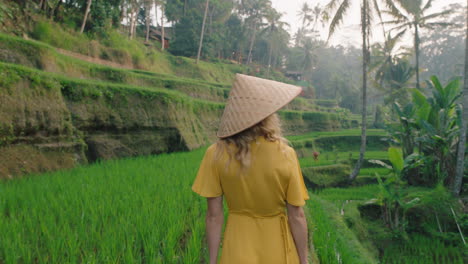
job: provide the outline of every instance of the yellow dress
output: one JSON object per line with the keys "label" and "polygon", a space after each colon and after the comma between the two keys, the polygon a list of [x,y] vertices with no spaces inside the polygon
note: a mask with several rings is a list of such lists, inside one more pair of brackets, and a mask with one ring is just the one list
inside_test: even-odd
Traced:
{"label": "yellow dress", "polygon": [[256,141],[251,143],[251,166],[247,169],[240,169],[239,163],[233,160],[226,165],[228,160],[227,152],[215,158],[216,143],[209,147],[206,152],[192,188],[193,191],[204,197],[216,197],[224,195],[229,210],[229,214],[223,239],[220,264],[297,264],[299,261],[295,245],[288,225],[286,211],[286,202],[296,206],[303,206],[309,198],[295,151],[291,147],[279,142],[270,142],[259,136]]}

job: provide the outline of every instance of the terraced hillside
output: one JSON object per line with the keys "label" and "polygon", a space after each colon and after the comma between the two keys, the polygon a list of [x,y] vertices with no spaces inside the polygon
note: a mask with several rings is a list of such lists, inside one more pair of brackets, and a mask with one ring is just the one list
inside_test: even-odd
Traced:
{"label": "terraced hillside", "polygon": [[[0,158],[5,161],[0,168],[0,175],[8,177],[26,173],[73,167],[77,164],[90,162],[101,159],[109,159],[195,149],[215,140],[215,131],[235,73],[247,71],[241,67],[221,64],[196,66],[191,59],[174,57],[164,53],[164,57],[176,61],[185,61],[177,67],[190,71],[176,70],[177,76],[165,73],[103,65],[102,59],[96,64],[86,59],[85,55],[79,57],[42,42],[0,34]],[[303,98],[298,98],[280,113],[284,121],[284,127],[287,134],[298,134],[310,131],[332,131],[351,124],[347,117],[337,113],[336,106]],[[213,81],[220,79],[205,76],[230,76],[222,82]]]}

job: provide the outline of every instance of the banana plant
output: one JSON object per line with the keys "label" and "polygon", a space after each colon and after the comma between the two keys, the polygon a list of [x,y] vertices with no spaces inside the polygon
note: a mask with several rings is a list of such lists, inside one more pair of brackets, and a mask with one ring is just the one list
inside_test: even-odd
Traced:
{"label": "banana plant", "polygon": [[434,186],[439,183],[451,184],[454,179],[455,171],[456,148],[459,140],[458,133],[461,123],[461,107],[455,103],[460,96],[459,88],[460,84],[459,79],[454,79],[445,86],[441,84],[437,77],[432,76],[428,86],[432,91],[432,96],[428,97],[419,90],[413,88],[411,102],[404,106],[394,103],[394,111],[398,116],[400,124],[389,131],[394,143],[401,146],[403,152],[403,156],[410,164],[403,174],[404,178],[408,178],[410,184],[420,184]]}
{"label": "banana plant", "polygon": [[376,173],[379,186],[379,195],[377,199],[382,209],[382,216],[385,223],[394,231],[398,231],[401,235],[405,235],[405,227],[407,224],[406,215],[407,211],[416,205],[420,200],[418,197],[406,202],[402,188],[407,184],[402,178],[403,172],[406,170],[410,163],[409,162],[412,157],[410,156],[406,159],[403,158],[403,152],[401,148],[391,147],[388,150],[388,155],[391,165],[379,160],[369,160],[373,163],[382,166],[391,170],[391,174],[384,180]]}

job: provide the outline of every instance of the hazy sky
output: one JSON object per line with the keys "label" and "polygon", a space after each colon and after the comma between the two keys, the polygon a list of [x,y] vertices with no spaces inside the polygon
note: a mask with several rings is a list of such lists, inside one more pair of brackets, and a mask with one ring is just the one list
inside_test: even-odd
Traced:
{"label": "hazy sky", "polygon": [[[330,40],[330,44],[335,45],[341,44],[342,45],[350,45],[361,46],[359,19],[360,21],[360,0],[351,0],[352,4],[348,14],[345,18],[344,22],[338,29]],[[331,0],[271,0],[273,4],[273,7],[283,14],[283,20],[291,25],[289,31],[292,37],[301,24],[300,20],[297,14],[304,2],[308,2],[309,6],[313,7],[319,4],[323,7]],[[466,4],[466,0],[435,0],[429,13],[439,12],[452,3],[459,3],[465,6]],[[317,28],[320,28],[321,39],[326,39],[328,36],[328,24],[323,29],[319,23]],[[382,41],[383,37],[379,27],[379,30],[375,30],[373,37],[373,41]],[[409,34],[407,34],[406,38],[410,38]],[[424,4],[428,0],[423,0]]]}

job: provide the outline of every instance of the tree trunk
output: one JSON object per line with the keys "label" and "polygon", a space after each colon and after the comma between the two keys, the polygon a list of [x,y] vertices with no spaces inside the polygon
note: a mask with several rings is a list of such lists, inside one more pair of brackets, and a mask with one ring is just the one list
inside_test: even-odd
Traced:
{"label": "tree trunk", "polygon": [[121,6],[120,5],[121,10],[119,19],[119,25],[117,26],[120,26],[123,21],[125,17],[126,6],[125,5],[125,1],[122,1]]}
{"label": "tree trunk", "polygon": [[158,23],[157,8],[157,0],[154,0],[154,4],[155,16],[155,21],[154,19],[155,23],[155,27],[157,30]]}
{"label": "tree trunk", "polygon": [[146,0],[145,3],[145,20],[146,32],[146,36],[145,40],[148,44],[149,40],[150,28],[151,19],[150,15],[151,7],[151,3],[149,1],[151,0]]}
{"label": "tree trunk", "polygon": [[[468,41],[466,41],[465,52],[465,65],[464,82],[464,86],[462,100],[463,109],[462,114],[462,119],[460,131],[460,137],[458,145],[457,159],[455,179],[453,184],[452,193],[456,196],[458,196],[461,190],[462,182],[464,174],[464,164],[466,139],[468,116]],[[468,35],[468,26],[466,31],[466,35],[465,39],[467,39]],[[468,25],[468,15],[466,23]]]}
{"label": "tree trunk", "polygon": [[350,182],[354,181],[358,175],[363,162],[366,148],[366,138],[367,116],[367,66],[369,57],[368,44],[368,5],[367,0],[363,0],[363,5],[361,9],[361,19],[362,41],[363,41],[362,48],[363,55],[362,82],[362,108],[361,141],[360,151],[358,160],[353,171],[349,177]]}
{"label": "tree trunk", "polygon": [[53,18],[58,19],[60,8],[62,4],[62,1],[58,1],[57,5],[55,7],[52,12],[51,16],[51,20]]}
{"label": "tree trunk", "polygon": [[132,3],[131,17],[130,26],[130,39],[133,39],[135,35],[137,20],[138,12],[137,14],[138,8],[137,10],[137,5],[134,1],[134,3]]}
{"label": "tree trunk", "polygon": [[137,1],[135,4],[134,10],[134,14],[133,18],[134,22],[133,21],[133,26],[132,33],[133,31],[132,37],[133,39],[136,35],[136,31],[138,23],[138,17],[139,7]]}
{"label": "tree trunk", "polygon": [[420,85],[419,66],[419,32],[417,23],[414,24],[415,28],[415,37],[414,41],[416,62],[416,89],[420,90]]}
{"label": "tree trunk", "polygon": [[87,5],[84,17],[81,28],[80,33],[81,35],[84,31],[87,20],[90,10],[90,5],[91,7],[92,0],[88,0],[87,3]]}
{"label": "tree trunk", "polygon": [[206,0],[205,10],[204,15],[202,26],[201,34],[200,38],[199,47],[198,51],[197,56],[196,64],[198,64],[200,58],[203,42],[205,26],[208,10],[209,4],[209,0]]}
{"label": "tree trunk", "polygon": [[271,64],[272,59],[273,47],[272,43],[270,43],[268,59],[267,77],[269,77],[270,76]]}
{"label": "tree trunk", "polygon": [[213,17],[215,9],[215,6],[213,6],[211,10],[210,12],[209,10],[209,36],[211,36],[213,31],[213,26],[212,28],[213,22]]}
{"label": "tree trunk", "polygon": [[161,34],[162,47],[161,50],[164,51],[165,47],[165,37],[164,20],[164,10],[165,8],[164,3],[161,3]]}
{"label": "tree trunk", "polygon": [[134,19],[133,6],[130,11],[130,17],[129,32],[129,38],[132,39],[133,37],[133,23]]}
{"label": "tree trunk", "polygon": [[254,23],[252,35],[249,47],[249,51],[247,59],[247,64],[250,64],[252,61],[252,53],[255,40],[256,36],[256,26]]}

